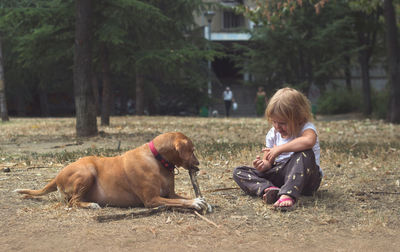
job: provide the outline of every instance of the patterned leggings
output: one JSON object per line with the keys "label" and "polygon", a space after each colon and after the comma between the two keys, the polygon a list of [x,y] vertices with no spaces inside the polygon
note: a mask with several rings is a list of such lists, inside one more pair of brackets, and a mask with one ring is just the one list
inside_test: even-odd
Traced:
{"label": "patterned leggings", "polygon": [[290,159],[285,162],[275,164],[268,170],[264,172],[260,172],[254,168],[243,166],[235,168],[233,173],[233,177],[236,183],[249,195],[262,196],[266,188],[273,186],[279,187],[280,189],[278,195],[288,195],[295,199],[298,199],[300,195],[311,195],[319,188],[322,178],[317,164],[316,166],[314,153],[311,149],[305,151],[297,152],[292,155]]}

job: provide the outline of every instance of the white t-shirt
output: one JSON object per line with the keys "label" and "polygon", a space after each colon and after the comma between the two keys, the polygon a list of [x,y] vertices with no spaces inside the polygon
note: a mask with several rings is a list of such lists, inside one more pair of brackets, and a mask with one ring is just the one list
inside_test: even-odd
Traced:
{"label": "white t-shirt", "polygon": [[233,97],[233,93],[230,89],[229,91],[225,90],[223,93],[223,99],[226,101],[231,101]]}
{"label": "white t-shirt", "polygon": [[[282,138],[281,134],[272,127],[269,131],[266,136],[266,146],[267,148],[271,148],[275,145],[277,146],[282,145],[296,138],[297,137],[286,138]],[[316,143],[315,144],[312,149],[314,153],[316,163],[320,168],[319,168],[322,175],[322,168],[321,170],[320,163],[320,149],[318,135],[317,131],[313,123],[309,122],[307,122],[303,127],[300,132],[300,136],[305,130],[310,129],[314,130],[317,135]],[[276,162],[280,162],[285,161],[290,158],[293,154],[293,152],[284,152],[279,155],[275,160]]]}

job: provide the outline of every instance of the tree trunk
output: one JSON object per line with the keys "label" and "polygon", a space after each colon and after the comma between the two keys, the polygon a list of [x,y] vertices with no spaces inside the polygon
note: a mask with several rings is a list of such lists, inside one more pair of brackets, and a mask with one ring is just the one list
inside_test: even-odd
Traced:
{"label": "tree trunk", "polygon": [[363,111],[364,115],[368,116],[372,113],[371,90],[370,77],[369,73],[370,67],[369,68],[370,59],[374,49],[376,40],[377,32],[379,25],[378,26],[380,14],[379,10],[374,12],[370,14],[362,13],[361,11],[359,18],[362,21],[358,28],[358,33],[359,45],[364,48],[359,52],[359,61],[361,68],[362,89],[363,97]]}
{"label": "tree trunk", "polygon": [[120,94],[120,99],[121,103],[120,112],[121,115],[126,115],[127,113],[127,96],[124,94]]}
{"label": "tree trunk", "polygon": [[371,92],[370,82],[369,67],[369,59],[368,52],[364,49],[359,52],[359,61],[361,68],[362,89],[363,97],[363,114],[367,116],[371,114],[372,113]]}
{"label": "tree trunk", "polygon": [[298,48],[299,61],[298,68],[298,75],[297,73],[298,84],[304,81],[305,79],[305,74],[306,70],[304,57],[303,53],[302,48]]}
{"label": "tree trunk", "polygon": [[137,70],[136,77],[136,114],[139,115],[143,115],[144,113],[144,79],[140,72],[138,71]]}
{"label": "tree trunk", "polygon": [[108,51],[104,43],[102,43],[101,48],[101,57],[100,57],[102,69],[102,82],[103,86],[102,95],[102,100],[101,121],[101,125],[104,126],[109,126],[110,124],[111,99],[112,93],[111,88],[110,73],[110,69],[108,57]]}
{"label": "tree trunk", "polygon": [[306,72],[306,77],[307,77],[306,81],[303,85],[303,91],[305,94],[309,94],[310,89],[312,84],[314,83],[314,79],[313,68],[312,59],[309,57],[307,57]]}
{"label": "tree trunk", "polygon": [[349,92],[353,91],[352,90],[352,86],[351,71],[351,67],[350,56],[347,55],[343,58],[345,58],[345,63],[344,70],[346,83],[346,87]]}
{"label": "tree trunk", "polygon": [[17,116],[22,117],[26,116],[27,115],[26,102],[24,97],[22,96],[24,95],[17,95],[16,98],[17,112]]}
{"label": "tree trunk", "polygon": [[45,88],[40,86],[38,88],[39,94],[40,108],[41,112],[41,116],[46,117],[50,116],[50,112],[48,102],[47,92]]}
{"label": "tree trunk", "polygon": [[384,14],[386,33],[387,52],[388,56],[389,76],[390,86],[391,90],[390,94],[391,94],[389,106],[389,110],[388,117],[389,121],[393,123],[400,123],[400,61],[399,48],[397,36],[397,31],[395,11],[393,5],[392,0],[384,0]]}
{"label": "tree trunk", "polygon": [[100,103],[98,85],[98,80],[97,75],[93,70],[92,75],[92,80],[91,78],[92,84],[93,93],[94,97],[96,110],[96,116],[100,115]]}
{"label": "tree trunk", "polygon": [[9,121],[7,106],[6,99],[5,81],[4,72],[3,62],[2,45],[2,38],[0,33],[0,112],[2,121]]}
{"label": "tree trunk", "polygon": [[76,133],[78,137],[85,136],[92,136],[97,134],[97,130],[96,111],[91,80],[92,67],[91,66],[92,62],[91,51],[91,20],[92,4],[91,0],[76,0],[76,12],[75,37],[74,60],[74,92],[76,116]]}

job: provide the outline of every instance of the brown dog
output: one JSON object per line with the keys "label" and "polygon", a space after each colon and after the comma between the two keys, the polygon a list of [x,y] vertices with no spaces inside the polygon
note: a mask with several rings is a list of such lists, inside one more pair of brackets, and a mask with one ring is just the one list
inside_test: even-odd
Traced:
{"label": "brown dog", "polygon": [[99,157],[91,156],[82,158],[62,169],[57,176],[42,189],[38,190],[17,189],[16,192],[32,196],[39,196],[58,190],[70,206],[76,206],[86,208],[99,208],[107,205],[121,207],[128,207],[143,206],[147,207],[168,206],[200,209],[207,209],[208,205],[202,198],[188,199],[176,194],[174,188],[174,167],[179,166],[189,170],[199,165],[198,160],[194,154],[194,147],[192,141],[182,133],[176,132],[170,132],[158,136],[152,141],[116,157]]}

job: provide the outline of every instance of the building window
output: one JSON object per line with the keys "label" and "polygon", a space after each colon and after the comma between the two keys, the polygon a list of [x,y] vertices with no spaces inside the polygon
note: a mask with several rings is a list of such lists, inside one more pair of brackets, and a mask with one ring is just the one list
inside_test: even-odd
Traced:
{"label": "building window", "polygon": [[241,15],[239,15],[231,11],[224,11],[223,14],[223,28],[228,30],[243,27],[244,25],[244,17]]}

